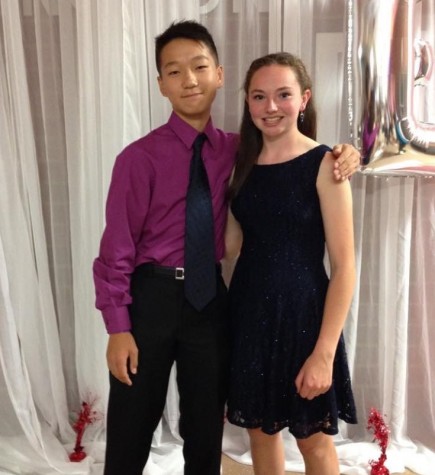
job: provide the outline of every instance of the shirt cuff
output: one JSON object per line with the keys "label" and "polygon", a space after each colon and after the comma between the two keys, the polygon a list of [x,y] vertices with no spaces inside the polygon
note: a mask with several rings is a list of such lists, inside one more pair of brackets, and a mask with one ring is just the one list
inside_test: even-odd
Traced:
{"label": "shirt cuff", "polygon": [[131,331],[131,324],[127,306],[122,307],[113,307],[105,309],[102,312],[103,317],[107,332],[111,334]]}

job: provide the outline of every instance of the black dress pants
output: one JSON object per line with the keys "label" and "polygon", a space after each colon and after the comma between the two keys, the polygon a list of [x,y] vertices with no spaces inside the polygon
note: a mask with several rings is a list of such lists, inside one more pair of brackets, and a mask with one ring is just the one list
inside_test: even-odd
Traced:
{"label": "black dress pants", "polygon": [[178,388],[180,399],[180,434],[184,441],[183,452],[185,462],[184,475],[220,475],[224,409],[227,395],[229,364],[229,337],[227,303],[227,289],[219,274],[217,296],[202,312],[198,312],[185,300],[183,282],[167,276],[153,275],[146,264],[138,267],[132,275],[130,316],[132,323],[132,332],[139,350],[138,374],[130,376],[134,385],[128,387],[110,375],[110,389],[107,420],[107,443],[104,475],[141,475],[149,455],[153,434],[161,418],[164,409],[171,367],[176,362]]}

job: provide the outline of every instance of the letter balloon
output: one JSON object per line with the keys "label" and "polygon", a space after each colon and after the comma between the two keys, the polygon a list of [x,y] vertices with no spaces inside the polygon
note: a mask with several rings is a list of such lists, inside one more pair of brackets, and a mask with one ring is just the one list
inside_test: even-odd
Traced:
{"label": "letter balloon", "polygon": [[435,29],[435,0],[347,0],[347,37],[348,111],[352,137],[355,146],[362,151],[362,173],[377,175],[418,175],[435,176],[435,81],[433,72]]}

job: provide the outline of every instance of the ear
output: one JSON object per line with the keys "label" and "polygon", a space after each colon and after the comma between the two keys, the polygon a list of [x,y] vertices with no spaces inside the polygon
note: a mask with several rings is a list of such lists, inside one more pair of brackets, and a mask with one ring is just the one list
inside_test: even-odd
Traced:
{"label": "ear", "polygon": [[312,95],[311,91],[310,89],[306,89],[302,95],[302,102],[301,106],[300,111],[304,111]]}
{"label": "ear", "polygon": [[160,91],[162,95],[162,96],[167,97],[165,86],[164,82],[161,76],[158,76],[157,79]]}
{"label": "ear", "polygon": [[219,88],[223,87],[224,83],[224,70],[222,65],[218,65],[220,66],[217,66],[218,85],[218,89]]}

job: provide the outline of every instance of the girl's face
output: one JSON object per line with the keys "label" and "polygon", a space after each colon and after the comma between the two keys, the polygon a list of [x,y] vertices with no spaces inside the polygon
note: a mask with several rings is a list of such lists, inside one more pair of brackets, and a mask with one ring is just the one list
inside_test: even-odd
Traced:
{"label": "girl's face", "polygon": [[290,67],[279,65],[271,65],[262,67],[253,74],[246,100],[247,100],[251,117],[255,125],[264,135],[271,138],[275,137],[279,137],[293,130],[297,130],[297,121],[299,113],[304,110],[311,95],[310,89],[302,92],[300,85],[294,72]]}

